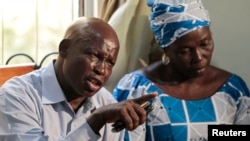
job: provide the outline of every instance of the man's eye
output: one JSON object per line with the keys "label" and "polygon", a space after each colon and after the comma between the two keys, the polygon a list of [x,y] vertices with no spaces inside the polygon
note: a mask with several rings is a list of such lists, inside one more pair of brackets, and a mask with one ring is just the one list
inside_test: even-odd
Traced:
{"label": "man's eye", "polygon": [[99,59],[97,55],[95,54],[90,54],[92,60],[96,60],[95,61]]}
{"label": "man's eye", "polygon": [[113,65],[115,64],[111,61],[107,61],[107,64],[111,67],[115,66]]}
{"label": "man's eye", "polygon": [[208,45],[207,43],[204,43],[200,45],[201,48],[205,48],[209,46]]}
{"label": "man's eye", "polygon": [[102,57],[95,54],[91,54],[91,56],[92,60],[97,62],[102,61],[104,61],[106,65],[110,66],[108,67],[113,67],[115,63],[114,63],[110,60],[105,60],[105,58],[102,58]]}

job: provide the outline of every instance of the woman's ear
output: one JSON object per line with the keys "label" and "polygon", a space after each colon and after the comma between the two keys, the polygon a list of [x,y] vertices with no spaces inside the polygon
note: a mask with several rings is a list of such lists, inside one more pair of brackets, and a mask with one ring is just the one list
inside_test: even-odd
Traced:
{"label": "woman's ear", "polygon": [[59,47],[59,55],[62,57],[66,57],[69,49],[70,47],[70,39],[64,39],[60,42]]}

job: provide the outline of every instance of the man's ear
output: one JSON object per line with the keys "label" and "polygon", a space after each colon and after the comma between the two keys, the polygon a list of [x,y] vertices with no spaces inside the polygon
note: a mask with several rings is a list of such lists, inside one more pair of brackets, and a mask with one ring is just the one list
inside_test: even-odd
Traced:
{"label": "man's ear", "polygon": [[59,55],[62,57],[66,57],[69,49],[70,47],[70,39],[64,39],[60,42],[59,47]]}

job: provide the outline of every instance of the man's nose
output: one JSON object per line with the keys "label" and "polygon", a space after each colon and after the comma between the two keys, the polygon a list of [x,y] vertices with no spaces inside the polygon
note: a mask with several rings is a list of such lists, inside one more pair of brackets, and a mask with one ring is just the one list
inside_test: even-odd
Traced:
{"label": "man's nose", "polygon": [[104,61],[98,61],[95,66],[95,69],[94,69],[97,74],[100,75],[104,75],[106,70],[106,66]]}

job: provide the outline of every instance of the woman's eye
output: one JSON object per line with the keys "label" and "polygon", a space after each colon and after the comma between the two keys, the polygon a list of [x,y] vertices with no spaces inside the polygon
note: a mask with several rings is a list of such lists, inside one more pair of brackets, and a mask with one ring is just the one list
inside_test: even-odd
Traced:
{"label": "woman's eye", "polygon": [[185,54],[191,51],[189,50],[191,49],[186,48],[184,49],[182,49],[178,51],[180,54]]}
{"label": "woman's eye", "polygon": [[202,48],[207,48],[211,46],[211,41],[205,41],[201,43],[200,46]]}

